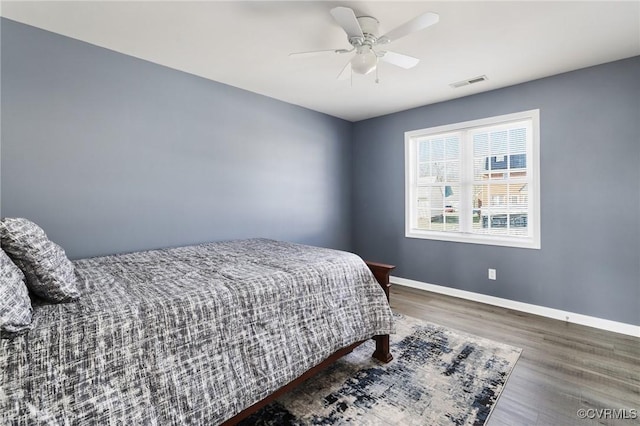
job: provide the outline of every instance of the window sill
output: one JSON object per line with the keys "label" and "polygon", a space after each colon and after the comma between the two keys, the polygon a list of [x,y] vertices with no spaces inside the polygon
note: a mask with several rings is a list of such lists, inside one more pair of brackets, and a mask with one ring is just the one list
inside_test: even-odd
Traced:
{"label": "window sill", "polygon": [[541,249],[540,238],[522,237],[524,238],[512,237],[507,237],[472,234],[468,233],[460,233],[414,230],[406,230],[405,237],[409,238],[426,239],[431,240],[464,243],[520,248],[531,249]]}

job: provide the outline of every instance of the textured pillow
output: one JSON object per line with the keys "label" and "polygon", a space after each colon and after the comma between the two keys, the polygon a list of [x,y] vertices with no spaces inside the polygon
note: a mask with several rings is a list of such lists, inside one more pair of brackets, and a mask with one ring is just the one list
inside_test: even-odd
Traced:
{"label": "textured pillow", "polygon": [[3,337],[8,337],[15,333],[19,333],[31,329],[32,309],[29,294],[24,282],[24,275],[20,270],[11,260],[3,250],[0,250],[0,335]]}
{"label": "textured pillow", "polygon": [[38,225],[24,218],[5,218],[0,223],[0,237],[2,248],[25,275],[28,288],[36,295],[53,302],[61,302],[79,297],[73,265],[69,260],[61,247],[49,240],[44,232]]}

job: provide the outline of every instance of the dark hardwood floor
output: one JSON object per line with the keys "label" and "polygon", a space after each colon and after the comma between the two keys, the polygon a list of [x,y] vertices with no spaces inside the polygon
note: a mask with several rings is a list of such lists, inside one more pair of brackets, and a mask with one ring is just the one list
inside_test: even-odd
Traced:
{"label": "dark hardwood floor", "polygon": [[[600,330],[470,301],[394,285],[391,288],[391,307],[398,312],[472,334],[520,347],[523,351],[489,420],[488,426],[519,425],[640,425],[640,338]],[[593,419],[580,419],[578,410],[585,410]],[[597,409],[628,410],[613,412],[600,411],[599,419]],[[619,420],[614,417],[628,417]]]}

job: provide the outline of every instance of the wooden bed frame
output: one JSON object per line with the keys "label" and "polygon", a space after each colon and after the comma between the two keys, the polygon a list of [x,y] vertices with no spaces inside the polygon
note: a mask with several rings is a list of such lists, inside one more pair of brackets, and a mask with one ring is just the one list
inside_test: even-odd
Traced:
{"label": "wooden bed frame", "polygon": [[[247,408],[222,424],[224,426],[228,426],[235,425],[244,419],[275,400],[280,396],[296,387],[309,378],[317,374],[339,359],[353,350],[365,341],[361,341],[341,349],[335,352],[322,362],[304,373],[300,376],[262,400]],[[390,273],[396,266],[374,262],[366,261],[366,263],[385,292],[388,301],[389,299],[389,290],[391,285],[389,281]],[[372,356],[376,359],[382,362],[387,363],[393,359],[390,349],[389,334],[374,336],[376,348]]]}

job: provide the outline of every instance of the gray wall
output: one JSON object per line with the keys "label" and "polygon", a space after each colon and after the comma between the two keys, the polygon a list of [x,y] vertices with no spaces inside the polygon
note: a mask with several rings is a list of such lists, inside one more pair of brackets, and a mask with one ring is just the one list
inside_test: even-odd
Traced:
{"label": "gray wall", "polygon": [[2,77],[1,216],[25,216],[40,224],[54,241],[63,246],[72,258],[227,239],[262,236],[337,248],[350,248],[350,206],[349,179],[351,124],[345,121],[160,66],[2,18],[1,33]]}
{"label": "gray wall", "polygon": [[[638,325],[640,321],[640,82],[640,56],[502,89],[410,110],[354,124],[353,215],[354,248],[362,257],[397,264],[396,276]],[[538,108],[541,116],[541,250],[520,249],[404,238],[404,131],[424,128]],[[497,269],[497,281],[488,281],[486,270],[491,267]]]}

